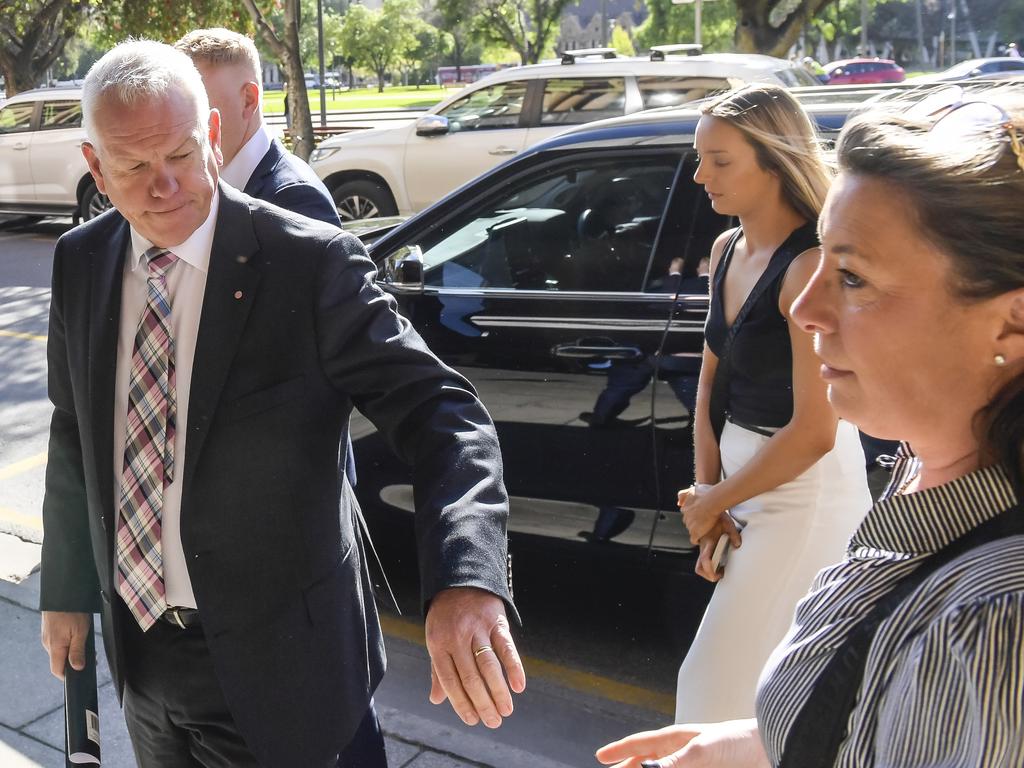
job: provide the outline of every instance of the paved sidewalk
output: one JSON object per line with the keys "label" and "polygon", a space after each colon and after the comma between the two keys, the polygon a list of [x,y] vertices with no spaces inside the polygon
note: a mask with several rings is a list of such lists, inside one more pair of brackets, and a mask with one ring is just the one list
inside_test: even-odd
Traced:
{"label": "paved sidewalk", "polygon": [[[516,700],[517,712],[497,731],[464,727],[447,705],[435,708],[427,702],[428,670],[425,648],[415,643],[388,634],[389,671],[376,696],[391,768],[574,768],[597,765],[592,756],[594,747],[632,731],[664,725],[666,716],[600,699],[531,676],[528,692]],[[63,692],[61,683],[50,675],[39,639],[38,571],[17,583],[10,581],[24,576],[38,561],[39,546],[0,533],[0,691],[0,767],[5,768],[63,768]],[[103,768],[136,768],[124,722],[116,699],[101,646],[103,639],[97,635],[99,665],[100,704]]]}

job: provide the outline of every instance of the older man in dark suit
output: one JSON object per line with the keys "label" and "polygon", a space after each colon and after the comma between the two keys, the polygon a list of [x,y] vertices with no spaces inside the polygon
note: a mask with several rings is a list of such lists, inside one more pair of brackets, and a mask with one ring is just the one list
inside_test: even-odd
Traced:
{"label": "older man in dark suit", "polygon": [[187,57],[162,43],[134,42],[119,45],[91,68],[84,87],[85,155],[98,186],[117,208],[62,236],[55,253],[48,355],[52,418],[45,498],[41,596],[43,642],[58,677],[67,662],[80,669],[91,612],[101,611],[107,655],[140,766],[332,766],[356,730],[384,668],[383,646],[355,520],[355,499],[337,471],[353,404],[366,414],[414,471],[421,576],[432,670],[431,701],[449,700],[463,721],[496,727],[512,710],[511,692],[525,688],[524,673],[508,629],[505,533],[507,505],[494,427],[468,383],[434,357],[374,282],[375,271],[358,241],[345,233],[243,195],[218,182],[220,115],[209,109],[201,78]]}

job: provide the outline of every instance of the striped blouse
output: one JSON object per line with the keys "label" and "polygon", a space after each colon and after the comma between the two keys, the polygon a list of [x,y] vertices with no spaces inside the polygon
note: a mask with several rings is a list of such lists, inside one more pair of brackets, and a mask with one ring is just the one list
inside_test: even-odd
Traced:
{"label": "striped blouse", "polygon": [[[989,543],[941,567],[914,591],[881,626],[871,646],[861,687],[836,764],[843,768],[952,767],[1017,768],[1024,765],[1024,535]],[[757,714],[761,736],[773,766],[779,764],[787,734],[810,689],[849,629],[902,577],[927,556],[1017,502],[1007,474],[999,467],[984,468],[942,486],[905,495],[899,492],[918,471],[918,460],[902,448],[888,489],[852,537],[845,560],[818,573],[810,593],[798,605],[792,628],[764,667],[757,694]]]}

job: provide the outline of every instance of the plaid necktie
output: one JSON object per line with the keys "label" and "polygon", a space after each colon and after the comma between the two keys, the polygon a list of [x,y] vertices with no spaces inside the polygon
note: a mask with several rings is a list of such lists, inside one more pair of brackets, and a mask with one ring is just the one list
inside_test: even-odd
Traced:
{"label": "plaid necktie", "polygon": [[149,264],[147,305],[135,336],[130,379],[126,442],[121,481],[116,540],[117,589],[144,632],[166,611],[162,563],[161,520],[164,490],[173,481],[174,463],[173,449],[176,417],[175,375],[170,320],[170,299],[165,274],[177,259],[175,255],[162,248],[151,248],[144,255]]}

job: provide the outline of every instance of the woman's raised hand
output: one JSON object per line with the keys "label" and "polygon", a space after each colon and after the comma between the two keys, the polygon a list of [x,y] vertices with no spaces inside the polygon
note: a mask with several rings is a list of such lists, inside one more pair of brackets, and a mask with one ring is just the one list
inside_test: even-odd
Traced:
{"label": "woman's raised hand", "polygon": [[690,724],[669,726],[659,730],[637,733],[602,747],[595,754],[599,762],[619,768],[640,768],[644,764],[666,768],[770,768],[770,764],[760,740],[756,720],[748,719],[709,724]]}

